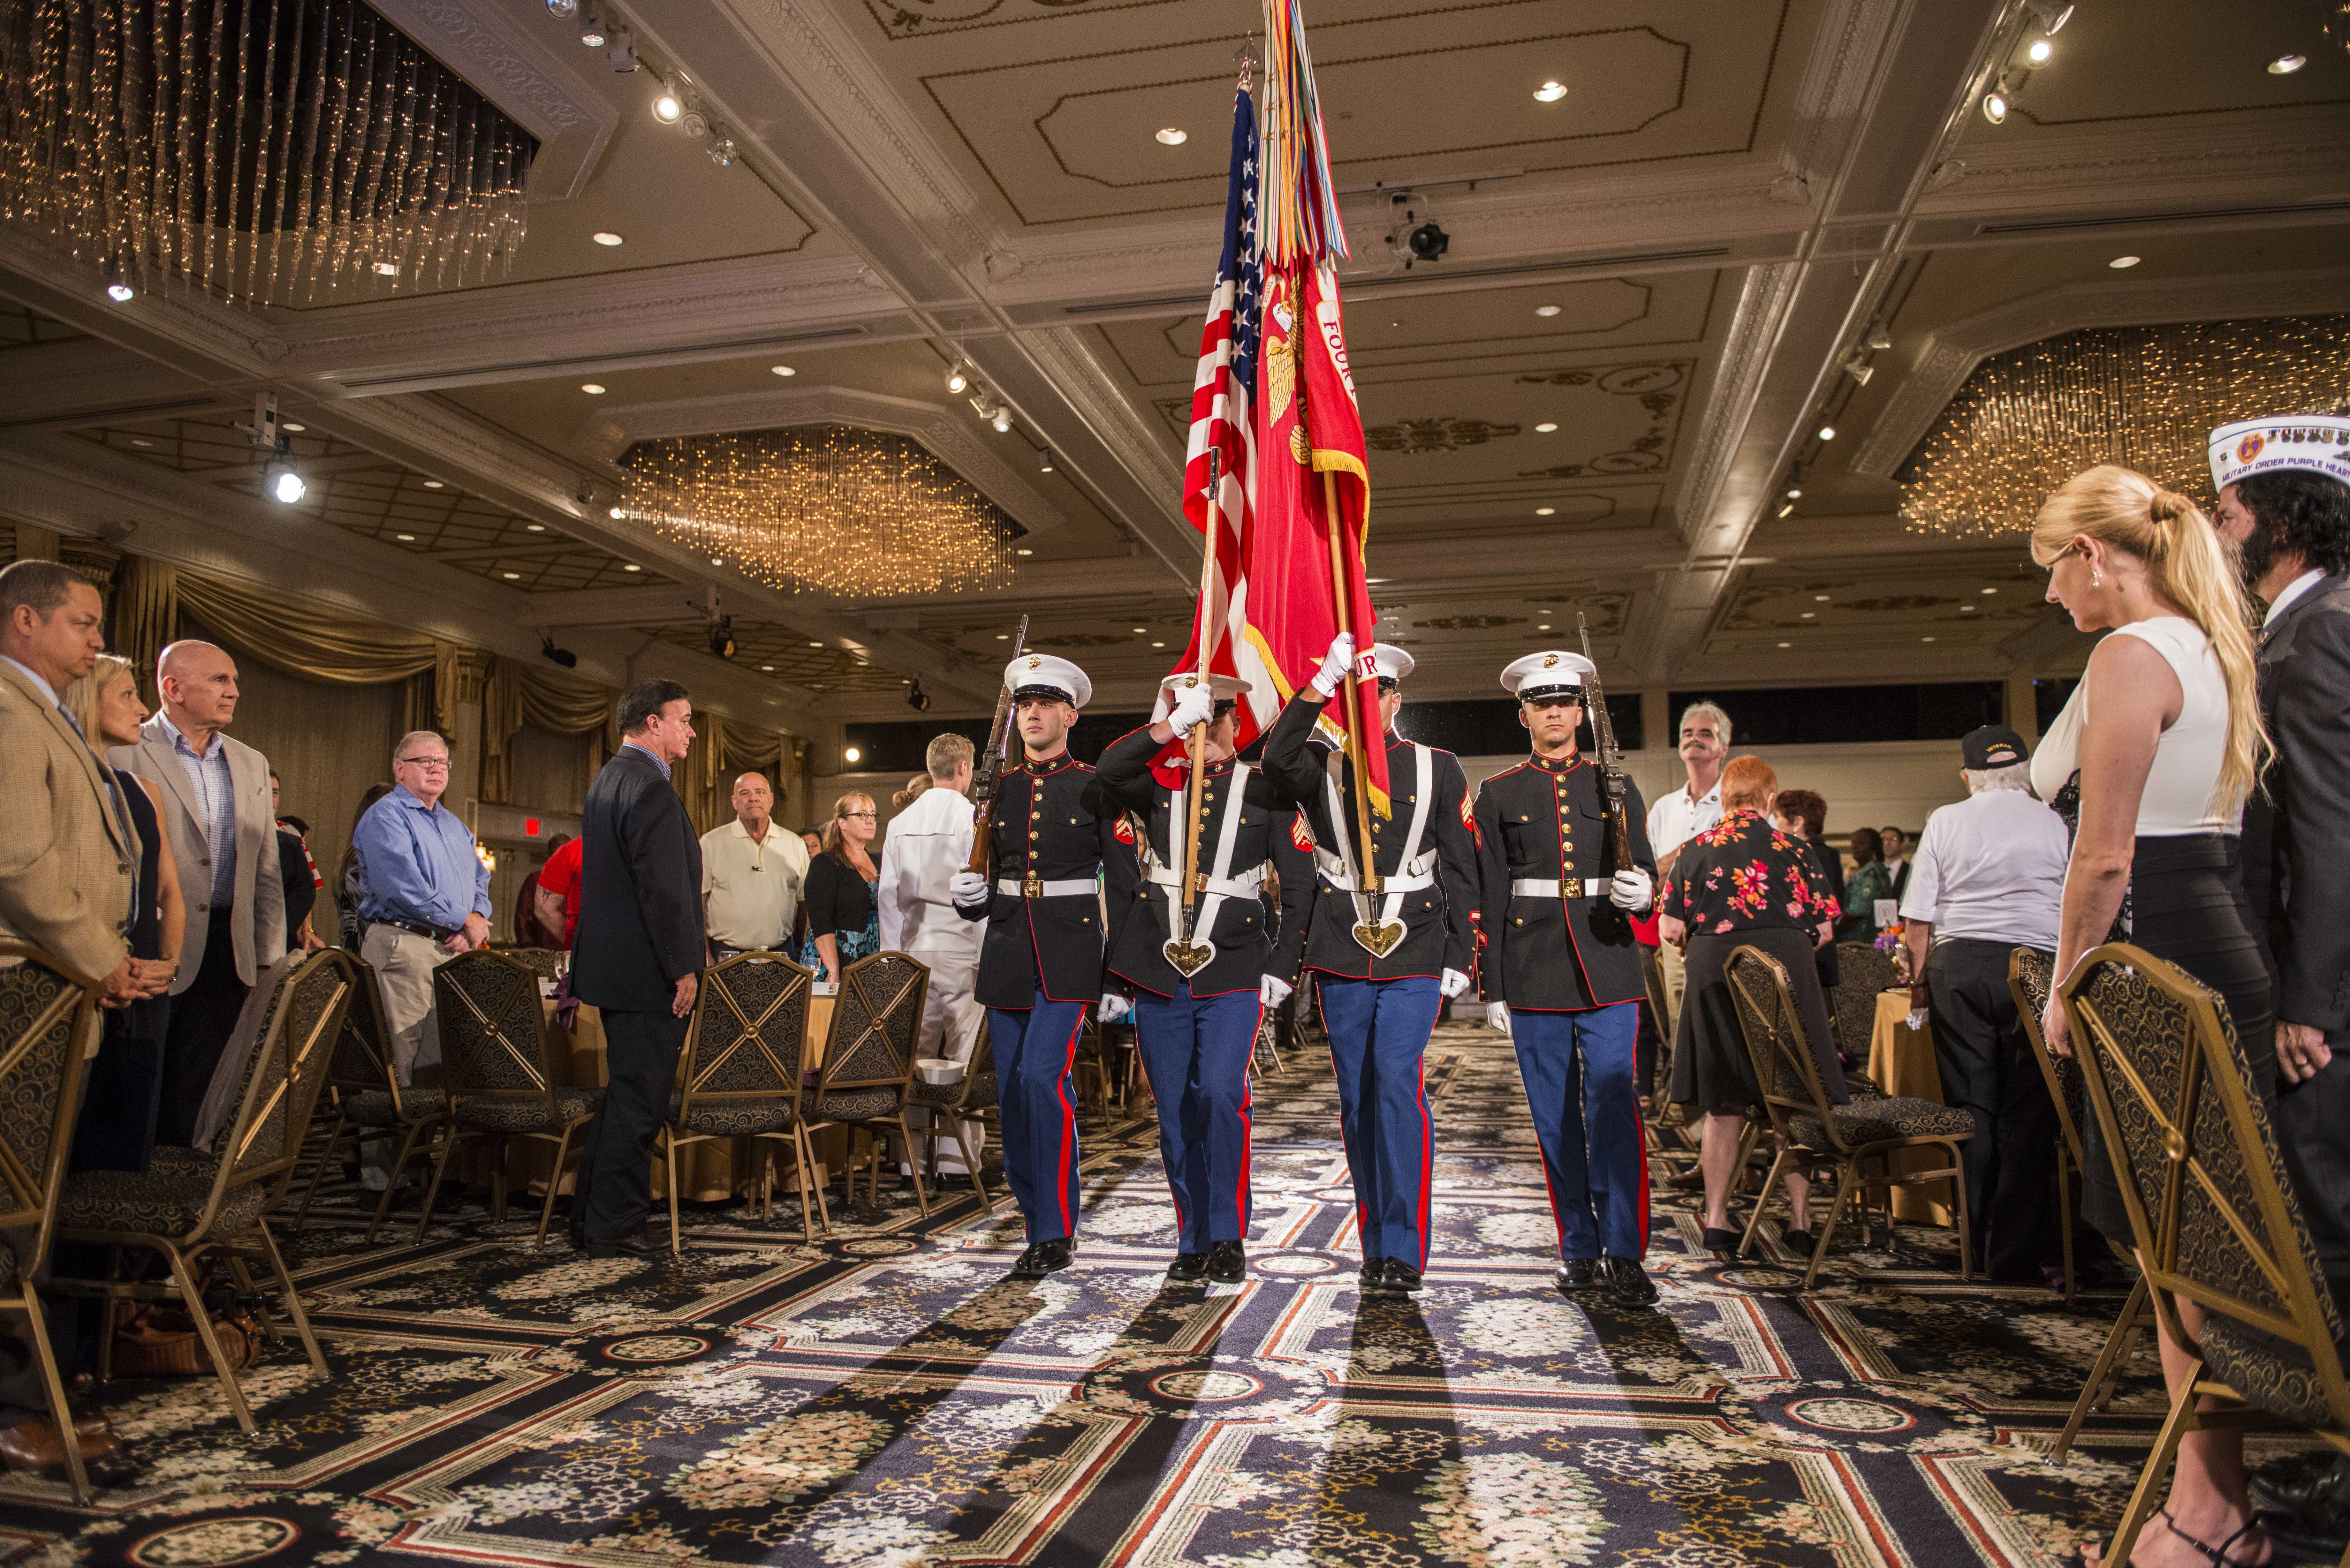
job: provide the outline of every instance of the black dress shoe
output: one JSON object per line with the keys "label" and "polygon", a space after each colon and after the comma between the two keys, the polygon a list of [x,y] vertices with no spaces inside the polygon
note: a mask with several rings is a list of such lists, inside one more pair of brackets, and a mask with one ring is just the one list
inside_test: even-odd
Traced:
{"label": "black dress shoe", "polygon": [[1780,1239],[1783,1247],[1807,1256],[1815,1249],[1815,1238],[1814,1233],[1804,1229],[1783,1230]]}
{"label": "black dress shoe", "polygon": [[1599,1265],[1597,1260],[1578,1258],[1565,1261],[1557,1270],[1556,1283],[1562,1292],[1570,1293],[1593,1287],[1599,1282]]}
{"label": "black dress shoe", "polygon": [[1659,1300],[1659,1291],[1638,1261],[1627,1257],[1611,1256],[1604,1260],[1602,1266],[1610,1296],[1619,1304],[1636,1306],[1651,1305]]}
{"label": "black dress shoe", "polygon": [[1199,1280],[1206,1273],[1209,1264],[1208,1254],[1200,1252],[1178,1252],[1166,1272],[1166,1277],[1171,1280],[1187,1282]]}
{"label": "black dress shoe", "polygon": [[1071,1239],[1063,1237],[1028,1245],[1008,1275],[1011,1279],[1027,1281],[1039,1280],[1069,1267],[1073,1250]]}
{"label": "black dress shoe", "polygon": [[628,1237],[609,1240],[588,1238],[586,1251],[590,1259],[648,1258],[658,1252],[658,1247],[641,1231]]}
{"label": "black dress shoe", "polygon": [[1238,1240],[1227,1240],[1214,1242],[1208,1256],[1207,1268],[1209,1278],[1217,1282],[1234,1283],[1242,1282],[1245,1274],[1245,1254],[1243,1243]]}
{"label": "black dress shoe", "polygon": [[1383,1286],[1388,1293],[1417,1293],[1423,1289],[1422,1272],[1399,1260],[1390,1259],[1386,1261],[1383,1272]]}
{"label": "black dress shoe", "polygon": [[1376,1292],[1383,1287],[1385,1259],[1366,1256],[1358,1272],[1358,1290],[1364,1293]]}

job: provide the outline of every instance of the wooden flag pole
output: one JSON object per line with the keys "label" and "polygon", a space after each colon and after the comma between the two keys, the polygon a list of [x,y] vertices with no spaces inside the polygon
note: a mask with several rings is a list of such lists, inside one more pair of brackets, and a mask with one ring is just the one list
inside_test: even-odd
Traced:
{"label": "wooden flag pole", "polygon": [[[1355,775],[1361,892],[1374,897],[1383,891],[1383,880],[1376,867],[1371,835],[1371,815],[1366,740],[1362,735],[1357,670],[1364,649],[1357,648],[1356,663],[1350,664],[1345,679],[1347,753]],[[1339,632],[1352,634],[1351,606],[1346,585],[1343,532],[1334,472],[1326,469],[1322,473],[1331,556],[1332,584],[1336,618]]]}

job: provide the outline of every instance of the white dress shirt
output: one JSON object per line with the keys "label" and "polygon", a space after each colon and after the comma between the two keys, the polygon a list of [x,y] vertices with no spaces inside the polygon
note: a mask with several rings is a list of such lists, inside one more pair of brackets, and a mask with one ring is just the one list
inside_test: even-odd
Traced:
{"label": "white dress shirt", "polygon": [[740,950],[779,950],[788,943],[809,867],[809,855],[800,835],[771,821],[764,840],[754,840],[739,817],[701,838],[707,932],[712,940]]}
{"label": "white dress shirt", "polygon": [[954,909],[949,889],[954,874],[966,868],[973,842],[973,807],[970,798],[956,791],[934,784],[890,820],[879,865],[879,914],[880,940],[883,950],[951,954],[976,963],[987,922],[962,920]]}
{"label": "white dress shirt", "polygon": [[1679,847],[1691,837],[1719,824],[1722,816],[1720,778],[1702,797],[1691,799],[1688,784],[1661,795],[1650,807],[1646,824],[1653,854],[1660,857]]}
{"label": "white dress shirt", "polygon": [[2314,567],[2297,578],[2280,592],[2277,597],[2268,607],[2263,621],[2263,630],[2272,624],[2281,614],[2323,579],[2324,573]]}
{"label": "white dress shirt", "polygon": [[1989,789],[1932,812],[1917,847],[1900,912],[1905,919],[1931,922],[1934,940],[1967,939],[2052,950],[2057,946],[2061,905],[2070,851],[2069,834],[2054,810],[2022,790]]}

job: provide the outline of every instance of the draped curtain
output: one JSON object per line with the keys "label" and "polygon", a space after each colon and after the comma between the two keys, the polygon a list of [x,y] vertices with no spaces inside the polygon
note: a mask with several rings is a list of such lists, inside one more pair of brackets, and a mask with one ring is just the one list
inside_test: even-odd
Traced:
{"label": "draped curtain", "polygon": [[484,688],[484,754],[481,798],[489,803],[512,804],[514,741],[525,724],[559,735],[588,735],[588,764],[590,777],[619,743],[615,724],[618,693],[609,688],[560,674],[527,661],[494,657]]}
{"label": "draped curtain", "polygon": [[698,831],[706,833],[732,819],[733,781],[745,772],[764,772],[777,788],[779,811],[784,792],[780,775],[795,741],[787,732],[743,724],[712,714],[701,714],[696,717],[698,733],[684,760],[672,771],[672,782]]}
{"label": "draped curtain", "polygon": [[151,710],[159,704],[160,695],[156,689],[156,666],[161,651],[177,634],[179,570],[172,564],[133,556],[125,557],[117,570],[112,601],[109,648],[131,664],[142,699]]}

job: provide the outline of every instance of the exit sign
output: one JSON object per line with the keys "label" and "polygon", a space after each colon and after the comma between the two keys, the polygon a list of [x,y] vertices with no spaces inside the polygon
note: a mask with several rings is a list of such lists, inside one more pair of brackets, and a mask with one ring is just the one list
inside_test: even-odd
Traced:
{"label": "exit sign", "polygon": [[542,831],[541,818],[525,818],[524,829],[526,836],[538,837]]}

